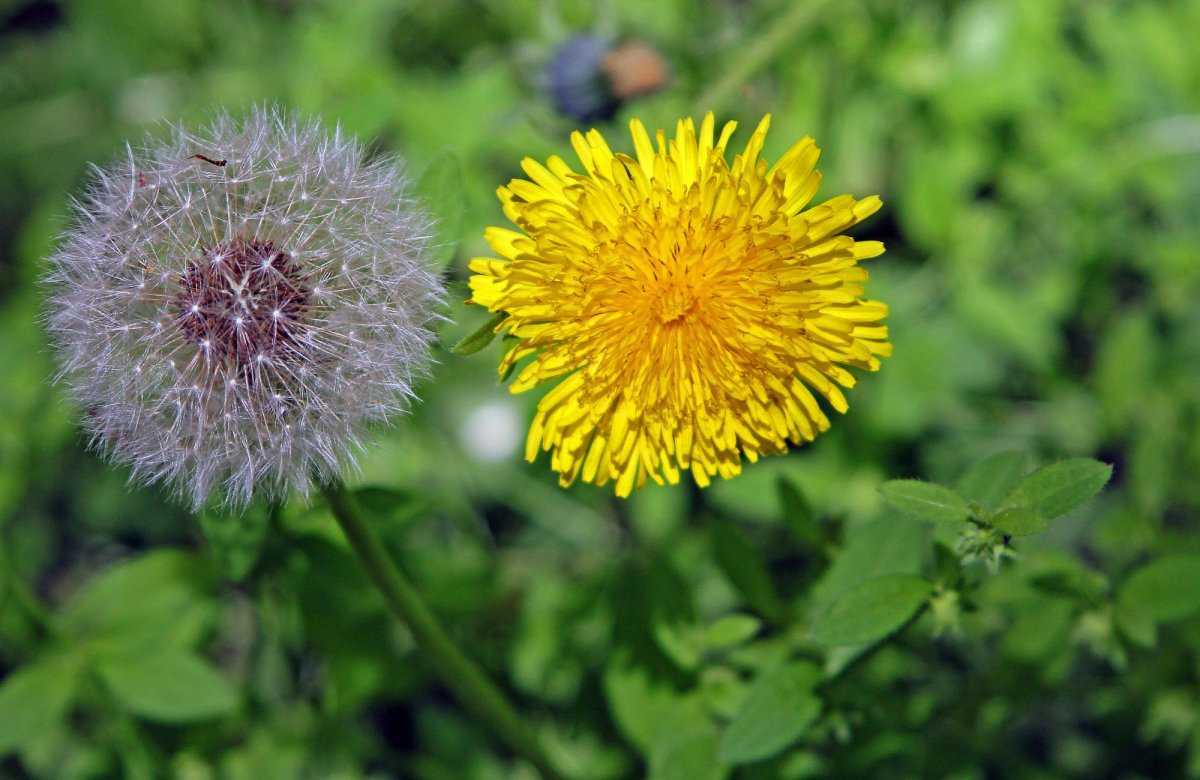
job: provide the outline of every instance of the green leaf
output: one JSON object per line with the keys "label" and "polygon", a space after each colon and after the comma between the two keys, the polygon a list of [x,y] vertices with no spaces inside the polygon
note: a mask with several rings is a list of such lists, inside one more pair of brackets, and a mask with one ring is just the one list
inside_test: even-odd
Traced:
{"label": "green leaf", "polygon": [[1118,596],[1119,609],[1145,618],[1157,623],[1172,622],[1189,616],[1200,610],[1200,554],[1174,554],[1161,557],[1143,566],[1131,574],[1121,587]]}
{"label": "green leaf", "polygon": [[699,664],[703,651],[702,637],[695,626],[659,618],[654,624],[654,637],[660,649],[682,669],[687,670],[695,669]]}
{"label": "green leaf", "polygon": [[721,569],[751,607],[769,620],[775,622],[784,619],[785,607],[774,587],[765,564],[756,549],[737,526],[728,521],[717,519],[712,523],[712,539],[716,560]]}
{"label": "green leaf", "polygon": [[825,759],[815,752],[803,750],[796,750],[788,755],[780,764],[778,777],[782,780],[814,780],[831,776]]}
{"label": "green leaf", "polygon": [[1145,397],[1144,388],[1153,383],[1159,358],[1161,339],[1156,335],[1152,315],[1143,307],[1138,307],[1125,314],[1102,332],[1104,339],[1097,352],[1093,377],[1098,398],[1115,425],[1131,420]]}
{"label": "green leaf", "polygon": [[1135,606],[1126,607],[1119,603],[1114,612],[1114,620],[1117,627],[1132,643],[1148,649],[1157,646],[1157,624],[1147,615]]}
{"label": "green leaf", "polygon": [[464,356],[476,353],[487,347],[494,340],[496,333],[496,328],[509,316],[504,312],[496,312],[475,331],[458,342],[451,348],[451,352],[457,355]]}
{"label": "green leaf", "polygon": [[717,736],[712,729],[700,731],[682,734],[674,733],[666,735],[666,739],[652,750],[649,763],[649,780],[722,780],[728,776],[730,770],[717,759]]}
{"label": "green leaf", "polygon": [[192,608],[207,602],[205,590],[211,583],[211,576],[203,561],[181,550],[163,549],[115,565],[87,582],[70,600],[61,612],[63,627],[67,632],[80,636],[115,632],[144,631],[147,626],[156,626],[166,633],[177,620],[192,613]]}
{"label": "green leaf", "polygon": [[702,731],[711,723],[698,692],[681,693],[665,681],[652,676],[646,668],[632,664],[626,654],[610,660],[604,676],[604,688],[610,711],[622,734],[644,755],[650,755],[657,744],[669,734]]}
{"label": "green leaf", "polygon": [[821,713],[821,700],[811,691],[820,678],[820,671],[815,665],[805,662],[795,662],[772,668],[760,674],[751,687],[745,700],[726,730],[720,742],[719,758],[725,763],[734,765],[752,762],[770,757],[785,749],[803,734]]}
{"label": "green leaf", "polygon": [[776,483],[784,521],[800,539],[814,539],[817,535],[817,530],[814,513],[805,495],[795,483],[784,475],[780,475]]}
{"label": "green leaf", "polygon": [[811,627],[812,638],[818,643],[829,646],[864,644],[884,638],[904,625],[922,606],[931,592],[931,584],[919,576],[903,574],[893,574],[867,580],[843,594],[826,612],[816,617]]}
{"label": "green leaf", "polygon": [[1000,510],[991,519],[992,524],[1001,531],[1013,537],[1025,536],[1040,533],[1047,529],[1048,523],[1046,519],[1029,507],[1023,506],[1016,506]]}
{"label": "green leaf", "polygon": [[1108,601],[1109,581],[1104,575],[1087,567],[1073,558],[1065,558],[1055,566],[1031,574],[1028,582],[1044,594],[1063,596],[1079,601],[1085,602],[1097,607]]}
{"label": "green leaf", "polygon": [[883,484],[880,490],[885,501],[891,508],[912,519],[946,523],[960,523],[966,521],[970,514],[970,510],[965,500],[952,490],[937,484],[915,480],[892,480]]}
{"label": "green leaf", "polygon": [[1062,598],[1038,598],[1020,606],[1013,622],[1003,634],[1002,647],[1007,655],[1017,660],[1033,663],[1045,660],[1065,646],[1075,608],[1072,602]]}
{"label": "green leaf", "polygon": [[221,674],[206,661],[192,653],[174,648],[148,656],[127,654],[102,658],[97,668],[102,679],[119,702],[132,713],[152,720],[169,723],[180,723],[209,719],[232,712],[238,705],[237,692]]}
{"label": "green leaf", "polygon": [[888,574],[915,574],[920,571],[930,549],[931,525],[904,517],[892,517],[857,526],[849,530],[844,548],[837,554],[828,570],[814,588],[809,613],[810,618],[826,610],[844,593],[865,580]]}
{"label": "green leaf", "polygon": [[224,575],[230,580],[239,581],[247,575],[259,557],[269,524],[270,511],[267,507],[253,506],[240,516],[208,512],[201,513],[199,519],[201,528],[206,540]]}
{"label": "green leaf", "polygon": [[1023,479],[1009,494],[1004,501],[1002,508],[1026,506],[1048,521],[1061,516],[1081,505],[1099,492],[1111,477],[1112,466],[1088,458],[1077,458],[1059,462],[1039,469]]}
{"label": "green leaf", "polygon": [[463,193],[464,186],[462,169],[457,156],[445,149],[434,156],[418,180],[416,189],[437,221],[435,227],[437,239],[432,251],[432,258],[437,267],[444,267],[453,259],[462,231],[463,216],[465,211]]}
{"label": "green leaf", "polygon": [[957,487],[957,492],[968,500],[975,501],[987,509],[995,508],[1000,502],[1015,486],[1026,472],[1026,455],[1018,451],[1009,451],[994,454],[979,461],[967,471],[959,481]]}
{"label": "green leaf", "polygon": [[428,505],[424,498],[413,492],[375,485],[370,485],[353,490],[354,498],[358,505],[367,515],[377,522],[389,521],[398,525],[414,520]]}
{"label": "green leaf", "polygon": [[20,667],[0,682],[0,756],[14,750],[23,748],[32,741],[59,727],[76,693],[84,663],[83,654],[67,651],[52,654]]}
{"label": "green leaf", "polygon": [[704,634],[704,645],[711,650],[722,650],[739,645],[753,637],[761,627],[761,621],[751,615],[741,614],[732,614],[720,618],[707,627]]}
{"label": "green leaf", "polygon": [[748,692],[748,685],[737,671],[727,666],[715,665],[705,667],[700,673],[699,691],[704,703],[711,712],[724,719],[731,719],[741,706]]}

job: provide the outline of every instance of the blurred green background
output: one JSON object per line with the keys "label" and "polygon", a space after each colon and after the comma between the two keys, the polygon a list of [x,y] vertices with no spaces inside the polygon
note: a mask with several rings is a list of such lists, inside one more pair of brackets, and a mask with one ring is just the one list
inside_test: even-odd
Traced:
{"label": "blurred green background", "polygon": [[[1112,596],[1131,570],[1165,552],[1200,551],[1200,8],[1200,1],[1043,0],[764,2],[709,0],[311,2],[304,0],[2,0],[0,25],[0,677],[0,776],[64,778],[534,778],[430,678],[405,629],[387,616],[320,503],[195,519],[158,490],[137,487],[87,452],[62,391],[53,388],[37,279],[93,163],[105,164],[168,120],[194,122],[271,101],[322,117],[407,160],[414,177],[440,159],[435,198],[452,292],[436,369],[412,415],[378,436],[355,480],[389,544],[454,633],[515,698],[564,763],[588,778],[1022,777],[1200,777],[1200,616],[1164,622],[1156,636],[1125,636],[1112,623]],[[895,355],[850,394],[851,412],[815,443],[706,490],[649,488],[624,503],[589,485],[561,491],[546,463],[524,464],[518,450],[538,393],[511,397],[494,376],[499,344],[470,359],[446,350],[485,318],[464,306],[467,259],[485,253],[483,226],[503,223],[493,189],[518,174],[522,156],[570,155],[566,136],[582,122],[559,112],[548,86],[574,55],[559,48],[578,35],[653,46],[670,69],[669,83],[653,94],[610,104],[615,116],[595,122],[624,151],[630,116],[657,128],[708,109],[743,122],[735,147],[764,112],[774,113],[768,159],[808,133],[823,147],[824,195],[881,193],[886,207],[855,234],[886,241],[889,252],[871,264],[870,295],[889,302]],[[1019,558],[945,614],[929,611],[900,635],[843,670],[827,664],[819,717],[763,759],[729,768],[717,758],[722,733],[756,681],[781,659],[807,653],[797,615],[869,572],[930,571],[947,548],[883,508],[877,488],[887,478],[916,476],[952,484],[978,459],[1004,450],[1025,453],[1028,467],[1080,454],[1115,464],[1113,483],[1095,502],[1017,547]]]}

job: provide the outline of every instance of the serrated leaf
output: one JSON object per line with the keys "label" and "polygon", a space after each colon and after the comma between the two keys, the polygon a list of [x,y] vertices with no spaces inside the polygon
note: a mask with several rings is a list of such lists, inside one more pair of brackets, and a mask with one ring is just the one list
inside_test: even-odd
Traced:
{"label": "serrated leaf", "polygon": [[69,650],[51,654],[20,667],[0,682],[0,757],[13,750],[20,749],[32,741],[60,726],[76,693],[81,673],[84,667],[84,655]]}
{"label": "serrated leaf", "polygon": [[1081,505],[1099,492],[1111,477],[1112,466],[1089,458],[1078,458],[1063,461],[1041,468],[1021,480],[1005,499],[1001,508],[1026,506],[1048,521],[1064,515]]}
{"label": "serrated leaf", "polygon": [[1049,527],[1046,519],[1032,509],[1026,506],[1017,506],[1003,509],[991,517],[992,526],[1013,537],[1026,536],[1043,532]]}
{"label": "serrated leaf", "polygon": [[742,705],[722,736],[718,755],[721,761],[731,765],[743,764],[771,757],[791,745],[807,730],[820,714],[822,701],[811,691],[821,676],[820,671],[815,665],[805,662],[794,662],[775,667],[764,672],[754,681]]}
{"label": "serrated leaf", "polygon": [[270,509],[255,505],[239,516],[209,512],[201,513],[199,519],[203,534],[224,575],[230,580],[239,581],[247,575],[259,557],[269,524]]}
{"label": "serrated leaf", "polygon": [[704,633],[704,646],[711,650],[722,650],[739,645],[753,637],[761,627],[761,621],[751,615],[739,614],[732,614],[720,618],[707,627]]}
{"label": "serrated leaf", "polygon": [[461,340],[451,347],[451,352],[457,355],[465,356],[477,353],[488,346],[494,339],[496,335],[495,329],[509,316],[504,312],[496,312],[475,331]]}
{"label": "serrated leaf", "polygon": [[437,239],[431,253],[434,263],[440,268],[448,264],[453,258],[461,235],[463,218],[465,210],[463,196],[463,176],[461,166],[456,155],[444,149],[432,158],[418,180],[416,190],[433,214]]}
{"label": "serrated leaf", "polygon": [[898,512],[911,519],[954,524],[966,521],[970,514],[969,506],[957,493],[943,486],[933,483],[916,480],[891,480],[883,484],[880,489],[886,504]]}
{"label": "serrated leaf", "polygon": [[178,723],[209,719],[232,712],[237,706],[237,693],[227,680],[206,661],[192,653],[176,649],[168,649],[148,656],[133,654],[103,658],[96,667],[101,678],[117,700],[131,713],[159,722]]}
{"label": "serrated leaf", "polygon": [[984,507],[990,509],[995,508],[1000,502],[1016,485],[1025,473],[1027,457],[1023,452],[1009,451],[994,454],[979,461],[966,472],[957,484],[957,492],[966,499],[977,502]]}
{"label": "serrated leaf", "polygon": [[1139,568],[1126,579],[1119,590],[1118,601],[1120,610],[1144,617],[1156,623],[1170,622],[1190,616],[1200,610],[1200,554],[1174,554],[1161,557]]}
{"label": "serrated leaf", "polygon": [[817,616],[810,629],[814,641],[829,646],[866,644],[884,638],[904,625],[923,606],[931,591],[931,584],[919,576],[904,574],[893,574],[866,580],[845,593],[825,612]]}
{"label": "serrated leaf", "polygon": [[731,522],[717,519],[712,524],[712,538],[715,557],[721,569],[751,607],[769,620],[778,621],[784,617],[785,608],[773,585],[765,564],[758,551],[749,541],[741,530]]}

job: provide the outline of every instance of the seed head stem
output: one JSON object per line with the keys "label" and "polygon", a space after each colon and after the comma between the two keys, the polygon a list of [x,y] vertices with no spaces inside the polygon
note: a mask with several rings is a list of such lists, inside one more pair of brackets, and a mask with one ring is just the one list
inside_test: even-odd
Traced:
{"label": "seed head stem", "polygon": [[368,576],[383,595],[392,613],[406,623],[421,651],[438,676],[455,694],[462,705],[487,724],[511,749],[531,762],[546,780],[562,780],[563,776],[549,759],[536,735],[501,691],[487,676],[452,640],[414,586],[388,554],[378,536],[362,516],[355,500],[340,481],[324,487],[324,494],[336,518]]}

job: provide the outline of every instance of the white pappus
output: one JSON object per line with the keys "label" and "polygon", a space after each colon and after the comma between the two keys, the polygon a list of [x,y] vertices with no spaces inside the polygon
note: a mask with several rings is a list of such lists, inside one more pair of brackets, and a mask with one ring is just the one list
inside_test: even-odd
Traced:
{"label": "white pappus", "polygon": [[167,483],[198,509],[217,490],[227,506],[243,507],[255,493],[278,499],[287,491],[308,492],[314,480],[328,480],[352,465],[366,427],[405,410],[414,396],[413,382],[428,371],[432,324],[445,291],[427,256],[432,224],[394,159],[364,160],[362,147],[351,137],[275,109],[259,108],[240,121],[224,115],[196,134],[174,126],[166,140],[128,151],[124,161],[97,171],[88,195],[76,205],[76,219],[50,260],[46,321],[60,362],[60,377],[83,409],[92,444],[114,460],[131,465],[133,480]]}

